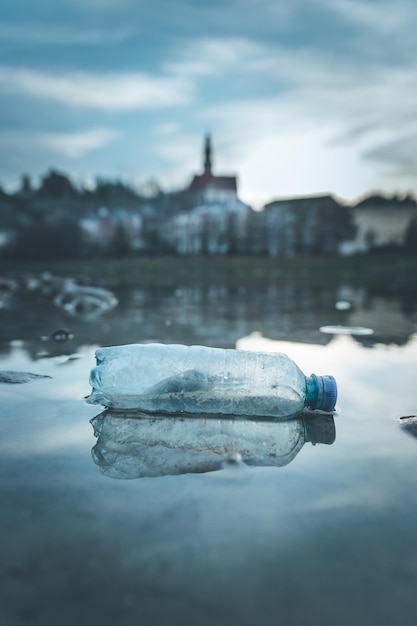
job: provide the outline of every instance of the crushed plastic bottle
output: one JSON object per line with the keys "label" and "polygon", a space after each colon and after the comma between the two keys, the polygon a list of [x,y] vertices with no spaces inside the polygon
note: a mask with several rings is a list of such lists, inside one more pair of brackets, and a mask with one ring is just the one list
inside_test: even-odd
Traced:
{"label": "crushed plastic bottle", "polygon": [[335,407],[337,392],[335,379],[331,376],[305,376],[296,364],[285,354],[242,351],[198,346],[154,344],[138,344],[101,348],[96,351],[97,366],[92,369],[90,377],[92,392],[88,401],[92,404],[99,404],[116,409],[134,409],[148,412],[266,416],[287,419],[296,415],[306,408],[332,412]]}
{"label": "crushed plastic bottle", "polygon": [[101,473],[112,478],[125,479],[208,472],[221,469],[227,463],[252,466],[277,467],[285,466],[295,458],[306,442],[332,444],[335,440],[335,428],[333,416],[317,413],[285,421],[262,419],[170,416],[114,411],[107,409],[91,420],[97,442],[92,451],[92,456]]}

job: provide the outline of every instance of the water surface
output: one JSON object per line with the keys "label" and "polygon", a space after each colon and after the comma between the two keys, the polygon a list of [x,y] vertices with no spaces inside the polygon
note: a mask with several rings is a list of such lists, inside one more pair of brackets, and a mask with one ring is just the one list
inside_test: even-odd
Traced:
{"label": "water surface", "polygon": [[[1,414],[0,469],[2,552],[1,614],[4,625],[143,624],[255,624],[385,625],[414,623],[417,580],[417,441],[403,426],[399,417],[417,414],[415,379],[417,356],[416,318],[417,304],[412,294],[406,298],[342,285],[337,288],[225,286],[220,284],[175,286],[114,288],[119,305],[106,313],[71,315],[55,306],[51,297],[20,287],[4,299],[0,314],[0,369],[50,376],[19,384],[0,384]],[[215,465],[189,467],[193,472],[173,474],[162,453],[155,455],[156,476],[139,478],[118,470],[144,452],[136,443],[144,429],[133,422],[134,443],[128,448],[110,419],[105,434],[106,467],[99,465],[97,419],[102,409],[84,403],[96,347],[143,341],[177,342],[287,352],[306,374],[334,374],[340,393],[334,419],[335,439],[313,445],[298,438],[294,454],[288,452],[289,431],[275,430],[286,456],[283,462],[269,460],[259,441],[248,436],[259,457],[249,465],[218,448]],[[337,328],[372,328],[372,334],[338,333]],[[68,339],[57,341],[51,337],[56,330],[69,329]],[[321,332],[319,328],[331,326],[336,333]],[[335,305],[341,301],[349,302],[350,307]],[[214,432],[224,442],[225,433]]]}

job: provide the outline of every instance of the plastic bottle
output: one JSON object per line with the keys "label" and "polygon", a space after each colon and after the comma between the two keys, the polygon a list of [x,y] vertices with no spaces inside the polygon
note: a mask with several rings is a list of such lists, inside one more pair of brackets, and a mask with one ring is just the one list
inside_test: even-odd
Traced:
{"label": "plastic bottle", "polygon": [[279,421],[263,419],[183,417],[120,412],[107,409],[91,420],[97,441],[92,450],[92,456],[101,473],[112,478],[127,479],[212,471],[218,470],[227,462],[257,466],[279,467],[287,465],[294,459],[306,442],[332,444],[335,439],[334,420],[332,414],[313,413],[307,417],[302,416],[291,420]]}
{"label": "plastic bottle", "polygon": [[90,403],[118,409],[135,409],[149,412],[265,416],[286,419],[299,413],[305,408],[334,411],[337,392],[335,379],[331,376],[305,376],[295,363],[285,354],[241,351],[197,346],[154,344],[134,344],[115,347],[101,348],[96,351],[97,366],[92,370],[90,377],[92,392],[89,398]]}

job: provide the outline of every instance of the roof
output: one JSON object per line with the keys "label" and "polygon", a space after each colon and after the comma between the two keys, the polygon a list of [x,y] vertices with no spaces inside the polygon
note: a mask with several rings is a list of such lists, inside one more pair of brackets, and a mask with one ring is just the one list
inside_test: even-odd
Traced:
{"label": "roof", "polygon": [[384,196],[380,194],[373,194],[375,195],[368,196],[358,202],[355,206],[355,208],[386,208],[384,207],[392,208],[395,206],[405,206],[416,207],[416,201],[413,197],[409,195],[401,196],[396,195],[390,196]]}
{"label": "roof", "polygon": [[236,176],[217,176],[210,173],[205,173],[201,175],[195,175],[189,187],[189,191],[194,192],[202,192],[209,188],[213,188],[220,191],[231,191],[237,194],[237,181]]}
{"label": "roof", "polygon": [[322,195],[317,195],[296,197],[284,198],[277,199],[270,202],[265,205],[264,209],[280,206],[296,205],[300,206],[304,206],[309,205],[313,203],[322,203],[338,205],[339,204],[332,194],[324,194]]}

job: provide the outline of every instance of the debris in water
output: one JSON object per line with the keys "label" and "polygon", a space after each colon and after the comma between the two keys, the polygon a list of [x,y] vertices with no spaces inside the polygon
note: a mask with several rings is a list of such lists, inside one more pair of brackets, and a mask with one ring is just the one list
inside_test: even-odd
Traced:
{"label": "debris in water", "polygon": [[320,332],[327,334],[332,334],[355,335],[371,335],[374,333],[373,329],[365,327],[357,326],[330,325],[319,327]]}
{"label": "debris in water", "polygon": [[59,342],[63,342],[73,338],[74,336],[72,332],[68,329],[64,328],[65,329],[58,329],[51,334],[51,338],[56,341]]}
{"label": "debris in water", "polygon": [[415,437],[417,437],[417,415],[411,415],[407,416],[404,416],[399,418],[401,428],[411,435]]}
{"label": "debris in water", "polygon": [[34,374],[36,373],[17,371],[0,371],[0,383],[17,384],[25,383],[35,379],[48,378],[53,378],[48,375]]}
{"label": "debris in water", "polygon": [[70,315],[75,317],[94,318],[114,308],[118,305],[118,300],[114,294],[110,291],[102,288],[81,286],[71,281],[67,281],[64,285],[61,291],[54,299],[54,304],[59,308],[63,310]]}

